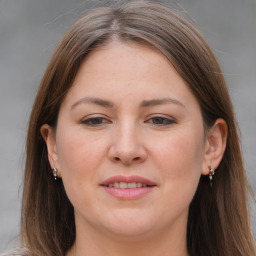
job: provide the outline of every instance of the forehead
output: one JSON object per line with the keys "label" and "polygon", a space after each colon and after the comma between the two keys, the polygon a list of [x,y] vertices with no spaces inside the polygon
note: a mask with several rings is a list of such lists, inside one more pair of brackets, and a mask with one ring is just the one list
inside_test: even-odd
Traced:
{"label": "forehead", "polygon": [[156,50],[146,46],[133,43],[128,43],[113,42],[98,48],[88,55],[83,62],[67,95],[65,101],[74,100],[80,97],[94,97],[95,93],[99,97],[121,100],[126,100],[131,99],[134,101],[138,98],[144,97],[144,101],[148,98],[162,98],[168,96],[176,96],[182,101],[195,100],[187,85],[171,64],[166,57],[161,54]]}

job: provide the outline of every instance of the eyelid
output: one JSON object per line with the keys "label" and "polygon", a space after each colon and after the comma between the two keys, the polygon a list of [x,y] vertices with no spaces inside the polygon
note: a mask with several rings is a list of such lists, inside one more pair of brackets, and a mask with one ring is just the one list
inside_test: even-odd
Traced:
{"label": "eyelid", "polygon": [[152,123],[152,125],[159,126],[169,126],[173,124],[177,123],[177,120],[174,118],[170,116],[168,116],[161,114],[155,114],[153,115],[152,115],[148,117],[147,118],[145,122],[149,122],[151,120],[155,118],[164,119],[162,120],[166,120],[170,123],[166,124],[156,124]]}
{"label": "eyelid", "polygon": [[[95,126],[95,127],[104,125],[108,123],[112,123],[111,122],[107,117],[100,114],[92,114],[94,115],[89,115],[85,117],[81,120],[81,123],[85,125],[92,126],[92,127]],[[89,124],[90,121],[95,120],[97,119],[101,119],[105,121],[104,122],[99,124]]]}

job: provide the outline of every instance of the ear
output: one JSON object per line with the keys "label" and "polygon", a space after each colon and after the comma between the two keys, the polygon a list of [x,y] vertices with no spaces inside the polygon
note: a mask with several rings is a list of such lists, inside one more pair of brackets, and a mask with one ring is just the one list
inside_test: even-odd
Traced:
{"label": "ear", "polygon": [[51,168],[57,168],[58,170],[58,176],[60,179],[61,175],[61,174],[59,166],[58,156],[56,148],[56,141],[54,128],[47,124],[45,124],[41,126],[40,131],[43,138],[46,144],[48,153],[48,159],[51,166]]}
{"label": "ear", "polygon": [[202,174],[204,175],[208,175],[210,170],[210,168],[216,169],[219,165],[221,161],[226,148],[227,132],[227,126],[226,122],[222,119],[217,119],[212,127],[207,133],[206,137],[205,148],[204,158],[202,168]]}

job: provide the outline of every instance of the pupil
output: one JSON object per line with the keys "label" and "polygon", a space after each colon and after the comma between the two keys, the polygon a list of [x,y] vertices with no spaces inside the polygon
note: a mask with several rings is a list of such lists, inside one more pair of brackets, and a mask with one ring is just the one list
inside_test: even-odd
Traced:
{"label": "pupil", "polygon": [[158,117],[159,118],[156,118],[152,121],[156,124],[159,124],[163,123],[163,118]]}
{"label": "pupil", "polygon": [[91,120],[93,124],[101,124],[102,120],[99,118],[95,118]]}

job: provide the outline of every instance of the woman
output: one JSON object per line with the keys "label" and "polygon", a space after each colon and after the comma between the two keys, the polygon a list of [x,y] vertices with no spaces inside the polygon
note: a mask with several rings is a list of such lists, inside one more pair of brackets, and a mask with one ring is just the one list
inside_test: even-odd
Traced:
{"label": "woman", "polygon": [[139,255],[206,256],[247,256],[256,255],[254,242],[250,231],[247,204],[248,187],[242,160],[233,109],[223,76],[213,53],[199,33],[186,21],[167,7],[157,3],[136,1],[113,8],[99,8],[84,15],[67,33],[56,50],[43,78],[32,110],[27,137],[27,157],[25,170],[21,230],[21,243],[24,255],[129,255]]}

